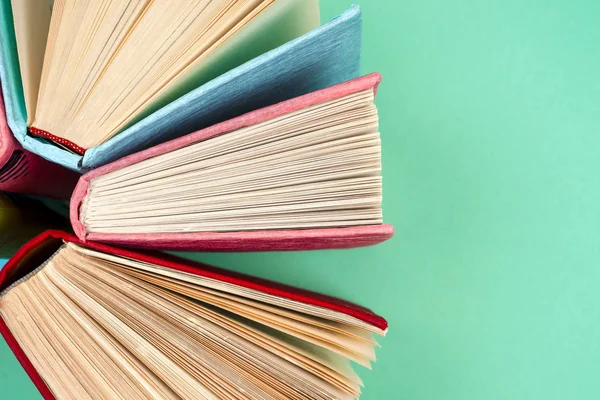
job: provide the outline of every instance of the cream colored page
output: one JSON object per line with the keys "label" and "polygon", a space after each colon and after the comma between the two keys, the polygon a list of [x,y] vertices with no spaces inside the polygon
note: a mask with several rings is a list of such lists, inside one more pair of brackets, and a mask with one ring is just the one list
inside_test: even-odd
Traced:
{"label": "cream colored page", "polygon": [[155,265],[100,252],[79,246],[69,242],[67,246],[80,254],[107,261],[126,268],[158,275],[177,280],[201,287],[209,287],[216,290],[242,296],[269,304],[275,305],[310,315],[348,324],[356,327],[361,328],[373,333],[384,336],[385,332],[363,321],[343,313],[307,304],[246,288],[225,282],[216,280]]}
{"label": "cream colored page", "polygon": [[222,315],[222,310],[212,309],[206,305],[202,305],[172,292],[163,287],[150,284],[131,274],[132,270],[125,270],[121,273],[118,266],[98,260],[88,259],[88,268],[103,269],[110,272],[126,281],[152,292],[160,298],[165,299],[218,325],[243,338],[272,352],[277,355],[318,375],[324,375],[323,379],[332,376],[350,386],[351,388],[363,383],[358,376],[352,369],[347,360],[322,348],[284,334],[275,330],[271,330],[258,324],[249,323],[249,320],[241,319],[233,314]]}
{"label": "cream colored page", "polygon": [[91,297],[71,281],[52,269],[48,275],[53,284],[80,306],[89,315],[93,315],[95,321],[119,342],[127,346],[130,351],[156,374],[164,382],[183,398],[218,399],[207,388],[178,366],[174,361],[164,354],[148,340],[136,333],[137,332]]}
{"label": "cream colored page", "polygon": [[164,287],[176,293],[210,304],[293,336],[300,338],[309,342],[339,353],[367,366],[369,360],[375,361],[375,353],[372,345],[325,329],[315,327],[241,304],[206,293],[204,289],[194,289],[140,275],[130,270],[130,274],[140,279],[145,279],[149,282],[161,287]]}
{"label": "cream colored page", "polygon": [[318,27],[320,22],[320,13],[318,0],[277,0],[224,43],[215,50],[202,62],[185,70],[176,81],[161,90],[155,97],[142,106],[140,113],[124,127],[128,127],[165,105],[173,101],[182,95],[247,61],[294,39]]}
{"label": "cream colored page", "polygon": [[[39,102],[35,120],[36,127],[72,141],[86,148],[93,147],[87,134],[91,132],[93,137],[106,134],[102,127],[106,124],[112,127],[114,119],[129,112],[133,104],[140,104],[166,84],[192,61],[205,54],[212,45],[227,38],[274,0],[134,0],[126,2],[115,2],[63,0],[55,4],[64,8],[58,29],[53,30],[53,62],[44,65],[44,84],[39,96],[45,100]],[[45,101],[59,96],[62,102]],[[63,62],[64,57],[70,57],[72,62]]]}
{"label": "cream colored page", "polygon": [[[85,20],[75,39],[63,29],[56,39],[56,52],[67,52],[70,58],[79,59],[66,63],[66,71],[57,59],[44,67],[52,68],[42,88],[35,126],[87,148],[100,144],[120,131],[191,90],[256,57],[310,31],[319,25],[318,0],[236,0],[204,1],[180,0],[176,4],[164,0],[148,2],[143,12],[125,24],[127,29],[117,29],[116,6],[112,5],[98,28],[88,17],[93,17],[100,12],[94,2],[84,7],[85,3],[63,0],[67,7],[61,25],[73,25],[73,20]],[[82,56],[82,44],[92,49],[105,42],[99,36],[86,34],[113,24],[117,32],[128,32],[124,40],[117,40],[119,47],[106,46],[110,51],[101,57],[93,57],[91,52]],[[47,106],[46,99],[58,97],[65,101]],[[92,37],[91,41],[84,39],[85,35]],[[124,9],[123,14],[134,15],[129,12]],[[148,37],[152,37],[152,44],[148,44]]]}
{"label": "cream colored page", "polygon": [[36,113],[33,125],[37,128],[60,135],[60,126],[68,123],[79,106],[106,66],[107,61],[121,47],[151,0],[133,0],[125,2],[114,1],[110,2],[98,1],[55,0],[46,49]]}
{"label": "cream colored page", "polygon": [[44,57],[52,11],[54,0],[12,0],[12,5],[16,39],[27,113],[27,125],[30,126],[35,114]]}
{"label": "cream colored page", "polygon": [[[158,295],[152,286],[139,286],[140,282],[135,279],[131,280],[123,274],[116,275],[109,270],[102,271],[102,268],[88,264],[82,265],[83,277],[87,277],[94,281],[94,288],[103,282],[123,293],[127,292],[127,298],[146,305],[148,313],[147,318],[151,318],[157,325],[161,324],[159,317],[164,319],[174,329],[170,338],[168,347],[180,342],[180,346],[173,347],[172,351],[189,347],[191,353],[196,354],[204,349],[212,348],[215,355],[218,354],[228,360],[221,364],[221,361],[207,362],[207,364],[216,369],[219,364],[224,375],[228,369],[234,373],[233,378],[238,375],[246,377],[248,385],[241,393],[247,393],[258,390],[257,395],[262,391],[278,397],[269,384],[265,386],[262,380],[255,379],[265,373],[267,377],[272,377],[282,382],[287,379],[282,373],[282,368],[303,376],[303,380],[311,381],[313,385],[322,386],[321,381],[274,356],[261,347],[257,346],[230,332],[227,328],[204,319],[186,307]],[[184,340],[178,332],[189,328],[196,333],[193,340]],[[117,309],[128,300],[124,297],[118,299]],[[192,349],[199,344],[203,345],[197,350]],[[213,357],[209,353],[205,357]],[[261,372],[255,371],[256,366]],[[123,279],[114,279],[116,276]],[[252,383],[257,386],[253,389]]]}

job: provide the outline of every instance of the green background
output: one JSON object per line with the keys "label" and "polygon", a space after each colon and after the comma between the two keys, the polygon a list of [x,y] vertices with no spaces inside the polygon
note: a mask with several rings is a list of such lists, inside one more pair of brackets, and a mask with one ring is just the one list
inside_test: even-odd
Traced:
{"label": "green background", "polygon": [[[200,260],[345,298],[366,305],[387,318],[391,327],[372,371],[360,370],[365,382],[364,399],[600,399],[600,70],[600,2],[593,0],[536,0],[472,1],[467,0],[367,1],[362,3],[364,17],[363,72],[381,71],[383,79],[377,101],[380,110],[384,169],[384,220],[395,225],[397,235],[385,244],[365,249],[295,253],[197,255]],[[39,395],[3,341],[0,345],[0,398],[39,399]],[[323,21],[341,13],[349,4],[347,0],[321,0]]]}

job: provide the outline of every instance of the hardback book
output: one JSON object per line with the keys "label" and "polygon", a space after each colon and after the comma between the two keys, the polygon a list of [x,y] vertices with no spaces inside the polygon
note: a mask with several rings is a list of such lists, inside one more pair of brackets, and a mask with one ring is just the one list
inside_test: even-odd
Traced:
{"label": "hardback book", "polygon": [[9,258],[24,244],[37,235],[49,229],[68,229],[69,225],[68,218],[63,217],[57,210],[50,207],[41,200],[27,196],[13,194],[4,192],[0,192],[0,258]]}
{"label": "hardback book", "polygon": [[83,243],[74,236],[58,231],[47,231],[32,240],[19,250],[0,272],[0,332],[44,398],[53,399],[352,399],[360,396],[362,382],[349,361],[367,367],[375,360],[376,335],[385,336],[388,325],[385,319],[360,306],[327,296],[157,253],[142,253],[95,243]]}
{"label": "hardback book", "polygon": [[139,0],[118,2],[62,0],[3,1],[0,10],[0,38],[1,42],[0,77],[7,85],[5,93],[9,124],[15,136],[26,149],[74,170],[86,171],[135,152],[232,118],[253,110],[320,89],[358,76],[361,44],[361,17],[359,7],[353,6],[338,18],[320,27],[318,0]]}
{"label": "hardback book", "polygon": [[69,199],[80,175],[70,170],[46,160],[24,149],[14,137],[7,123],[4,103],[0,89],[0,191],[33,195],[65,200]]}
{"label": "hardback book", "polygon": [[301,250],[358,247],[379,243],[392,237],[393,227],[382,222],[381,142],[378,127],[378,114],[374,99],[381,75],[374,73],[260,109],[132,155],[89,172],[81,177],[71,199],[71,220],[74,231],[83,241],[97,241],[129,246],[162,249],[216,251]]}

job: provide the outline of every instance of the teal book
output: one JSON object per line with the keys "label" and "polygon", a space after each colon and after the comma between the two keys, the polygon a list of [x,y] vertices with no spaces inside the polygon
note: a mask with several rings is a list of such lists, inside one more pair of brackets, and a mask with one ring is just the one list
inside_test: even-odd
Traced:
{"label": "teal book", "polygon": [[[27,7],[32,0],[16,2],[3,2],[0,11],[0,78],[3,83],[8,123],[16,138],[27,149],[47,159],[76,171],[85,172],[131,154],[249,112],[357,77],[359,73],[361,42],[361,13],[358,6],[352,6],[339,17],[320,27],[318,0],[215,1],[203,8],[194,0],[178,0],[175,8],[173,2],[153,1],[113,2],[104,9],[101,2],[89,3],[64,0],[49,2],[43,7]],[[98,15],[103,15],[102,23],[96,23]]]}

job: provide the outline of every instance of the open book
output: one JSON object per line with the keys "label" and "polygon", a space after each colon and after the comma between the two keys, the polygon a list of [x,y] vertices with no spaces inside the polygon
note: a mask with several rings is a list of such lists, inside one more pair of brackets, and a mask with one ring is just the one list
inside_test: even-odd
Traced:
{"label": "open book", "polygon": [[72,169],[89,169],[144,148],[264,106],[357,76],[360,53],[360,11],[355,6],[337,20],[319,28],[318,0],[140,0],[121,2],[63,0],[35,2],[24,0],[3,3],[0,9],[2,48],[2,78],[10,82],[7,103],[11,127],[25,147]]}
{"label": "open book", "polygon": [[68,228],[68,219],[56,210],[60,210],[57,204],[53,204],[52,200],[43,201],[32,197],[0,192],[0,258],[7,258],[12,256],[22,246],[28,241],[37,235],[49,229],[64,229]]}
{"label": "open book", "polygon": [[131,246],[188,250],[294,250],[355,247],[375,244],[390,238],[394,231],[390,225],[383,225],[381,205],[382,198],[381,149],[375,94],[381,77],[375,73],[270,106],[129,156],[88,173],[81,178],[71,200],[71,222],[80,239],[107,242]]}
{"label": "open book", "polygon": [[368,367],[375,358],[374,347],[378,345],[373,335],[386,335],[387,321],[362,307],[326,296],[166,256],[153,256],[93,243],[83,244],[71,235],[51,231],[38,236],[20,250],[0,272],[0,331],[44,398],[77,399],[259,399],[351,399],[359,397],[362,383],[349,361]]}

